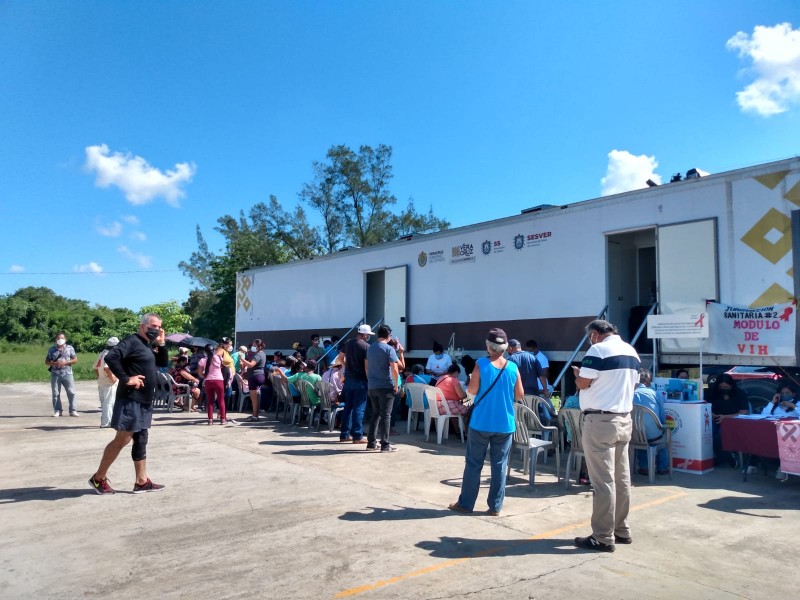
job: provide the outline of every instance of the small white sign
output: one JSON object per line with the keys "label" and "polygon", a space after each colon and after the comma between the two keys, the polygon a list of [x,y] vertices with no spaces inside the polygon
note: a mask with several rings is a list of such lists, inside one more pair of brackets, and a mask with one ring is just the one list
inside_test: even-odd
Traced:
{"label": "small white sign", "polygon": [[692,314],[649,315],[647,319],[647,338],[707,338],[709,335],[707,313]]}

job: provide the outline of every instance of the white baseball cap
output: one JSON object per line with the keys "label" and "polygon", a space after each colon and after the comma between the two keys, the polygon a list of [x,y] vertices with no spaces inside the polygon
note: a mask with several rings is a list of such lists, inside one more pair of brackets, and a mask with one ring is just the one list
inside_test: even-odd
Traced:
{"label": "white baseball cap", "polygon": [[372,331],[370,326],[367,324],[363,324],[358,327],[358,334],[362,334],[375,335],[375,332]]}

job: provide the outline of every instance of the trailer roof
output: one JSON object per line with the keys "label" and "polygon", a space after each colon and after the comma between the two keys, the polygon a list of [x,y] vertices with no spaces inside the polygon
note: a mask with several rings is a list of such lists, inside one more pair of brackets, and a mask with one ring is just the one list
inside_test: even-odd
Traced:
{"label": "trailer roof", "polygon": [[406,235],[399,239],[366,247],[351,247],[342,249],[334,253],[311,258],[273,265],[266,265],[245,269],[239,273],[254,273],[283,268],[295,267],[304,263],[332,260],[343,255],[358,254],[380,250],[402,245],[410,241],[431,240],[493,227],[512,222],[526,222],[567,209],[581,209],[593,207],[599,204],[615,204],[657,194],[673,193],[685,186],[695,187],[715,184],[722,180],[733,180],[752,177],[761,173],[771,173],[778,169],[789,170],[800,167],[800,156],[790,158],[708,175],[697,178],[665,183],[654,187],[650,187],[558,205],[543,204],[536,210],[526,209],[517,214],[431,233]]}

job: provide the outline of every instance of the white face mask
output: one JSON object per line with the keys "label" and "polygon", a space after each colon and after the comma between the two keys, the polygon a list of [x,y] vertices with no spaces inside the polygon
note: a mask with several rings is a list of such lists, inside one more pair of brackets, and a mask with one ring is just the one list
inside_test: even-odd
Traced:
{"label": "white face mask", "polygon": [[250,350],[252,351],[250,352],[254,352],[254,353],[258,351],[258,348],[255,346],[251,346]]}
{"label": "white face mask", "polygon": [[65,345],[66,341],[64,338],[58,338],[56,341],[57,346],[61,346]]}

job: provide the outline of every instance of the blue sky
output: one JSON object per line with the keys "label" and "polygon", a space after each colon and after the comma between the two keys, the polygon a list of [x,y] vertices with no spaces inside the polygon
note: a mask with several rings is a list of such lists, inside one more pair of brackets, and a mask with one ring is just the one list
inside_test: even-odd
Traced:
{"label": "blue sky", "polygon": [[276,195],[286,208],[295,204],[302,185],[312,179],[311,161],[323,160],[330,145],[388,144],[394,148],[392,190],[402,204],[412,196],[418,209],[432,209],[456,226],[507,216],[541,203],[565,204],[639,186],[647,179],[697,167],[716,173],[796,155],[800,144],[800,4],[794,0],[763,2],[740,1],[490,2],[483,1],[31,2],[0,0],[0,212],[6,239],[0,262],[0,295],[30,285],[51,287],[59,294],[109,306],[131,308],[172,299],[183,302],[192,284],[176,267],[196,249],[195,228],[199,223],[212,250],[221,250],[222,240],[213,230],[218,219]]}

